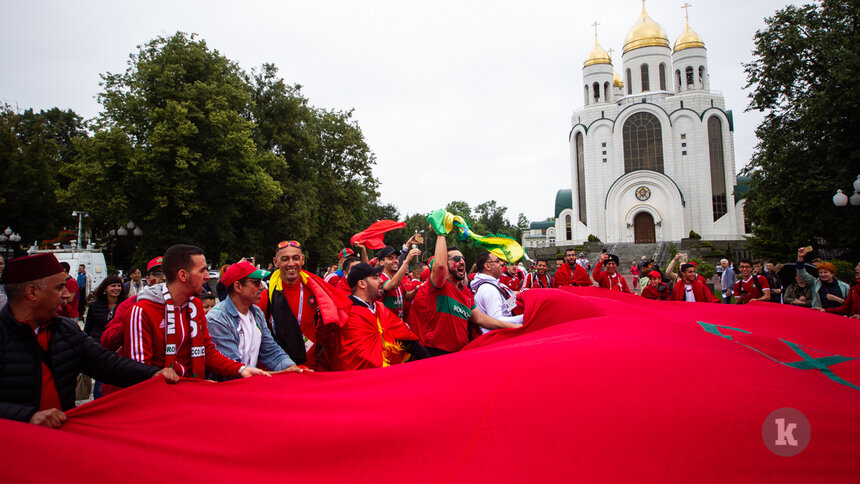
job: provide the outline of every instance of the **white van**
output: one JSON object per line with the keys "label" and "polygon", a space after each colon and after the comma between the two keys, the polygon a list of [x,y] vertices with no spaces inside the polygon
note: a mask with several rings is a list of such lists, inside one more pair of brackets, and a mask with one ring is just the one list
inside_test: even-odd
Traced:
{"label": "white van", "polygon": [[84,264],[88,278],[88,286],[85,291],[87,295],[94,291],[103,280],[108,276],[106,263],[104,255],[100,250],[94,249],[57,249],[43,250],[31,248],[28,252],[31,255],[42,253],[53,253],[60,262],[67,262],[70,266],[70,277],[77,278],[79,264]]}

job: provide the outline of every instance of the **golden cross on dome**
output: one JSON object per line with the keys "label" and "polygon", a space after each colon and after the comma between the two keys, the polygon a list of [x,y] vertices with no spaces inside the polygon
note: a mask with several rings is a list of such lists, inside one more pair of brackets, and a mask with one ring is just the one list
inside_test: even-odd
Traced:
{"label": "golden cross on dome", "polygon": [[685,4],[680,7],[683,9],[685,9],[685,16],[687,21],[689,21],[689,10],[688,10],[692,5],[686,2],[685,3]]}
{"label": "golden cross on dome", "polygon": [[595,42],[597,42],[597,28],[600,24],[596,21],[590,25],[594,28],[595,32]]}
{"label": "golden cross on dome", "polygon": [[612,57],[613,52],[614,54],[614,49],[610,48],[609,50],[608,48],[608,53],[610,57],[611,60]]}

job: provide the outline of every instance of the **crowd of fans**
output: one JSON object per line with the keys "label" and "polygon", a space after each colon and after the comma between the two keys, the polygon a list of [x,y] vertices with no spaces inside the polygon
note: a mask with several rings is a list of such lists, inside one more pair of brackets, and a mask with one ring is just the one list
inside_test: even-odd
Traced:
{"label": "crowd of fans", "polygon": [[[573,286],[597,286],[606,290],[633,293],[655,300],[744,304],[757,301],[795,305],[860,319],[860,284],[837,281],[835,266],[823,260],[804,261],[811,248],[799,249],[795,263],[776,266],[768,262],[740,259],[735,265],[724,259],[717,270],[719,297],[684,254],[677,254],[663,271],[645,257],[633,264],[631,285],[618,269],[622,262],[616,255],[603,252],[594,265],[575,250],[568,250],[552,275],[547,260],[539,259],[528,270],[521,264],[507,262],[498,253],[482,251],[469,271],[463,253],[441,236],[437,238],[433,256],[425,265],[410,271],[414,259],[420,255],[417,239],[410,239],[400,250],[385,246],[370,260],[365,246],[341,249],[337,266],[331,266],[322,277],[306,270],[302,242],[287,239],[274,248],[272,262],[266,270],[247,259],[222,267],[214,295],[209,285],[210,276],[204,251],[192,245],[175,245],[148,263],[145,274],[133,267],[128,281],[110,275],[93,292],[88,308],[83,309],[80,277],[71,277],[69,264],[61,265],[51,253],[39,254],[9,261],[3,274],[5,288],[0,315],[0,351],[5,359],[0,372],[0,416],[58,428],[66,418],[63,412],[74,406],[75,381],[80,371],[95,378],[95,399],[157,374],[174,383],[179,377],[224,380],[283,372],[334,371],[384,367],[456,352],[485,332],[523,325],[522,307],[517,304],[518,292]],[[856,265],[855,276],[860,281],[860,264]],[[83,331],[75,322],[78,317],[84,322]],[[791,282],[782,283],[791,271]]]}

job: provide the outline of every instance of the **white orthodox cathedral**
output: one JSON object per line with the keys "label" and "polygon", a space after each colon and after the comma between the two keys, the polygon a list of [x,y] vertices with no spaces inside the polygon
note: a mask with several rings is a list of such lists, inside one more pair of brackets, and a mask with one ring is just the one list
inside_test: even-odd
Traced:
{"label": "white orthodox cathedral", "polygon": [[742,240],[744,232],[743,200],[736,200],[736,185],[732,112],[726,109],[724,96],[710,87],[706,47],[702,38],[691,29],[688,20],[685,29],[672,46],[664,29],[648,16],[643,4],[642,13],[628,33],[623,46],[621,75],[615,71],[610,57],[597,41],[584,63],[582,86],[584,106],[573,113],[569,138],[571,163],[571,188],[557,192],[554,222],[535,222],[523,236],[526,247],[581,244],[591,234],[608,243],[648,243],[679,240],[688,236],[691,230],[710,240]]}

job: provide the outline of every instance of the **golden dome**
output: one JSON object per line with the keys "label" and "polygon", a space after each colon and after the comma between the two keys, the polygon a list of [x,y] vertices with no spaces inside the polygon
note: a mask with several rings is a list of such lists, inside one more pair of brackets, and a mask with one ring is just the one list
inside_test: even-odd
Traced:
{"label": "golden dome", "polygon": [[623,51],[625,54],[631,50],[648,46],[663,46],[668,48],[670,46],[668,37],[664,29],[649,17],[647,13],[643,2],[642,12],[640,17],[629,31],[625,40]]}
{"label": "golden dome", "polygon": [[624,83],[620,75],[613,69],[613,86],[616,87],[623,87]]}
{"label": "golden dome", "polygon": [[611,59],[607,52],[600,46],[595,38],[595,43],[593,48],[586,59],[584,63],[584,67],[597,64],[612,64]]}
{"label": "golden dome", "polygon": [[674,45],[674,52],[690,48],[704,48],[705,46],[701,37],[690,28],[689,21],[687,21],[684,32],[679,36]]}

